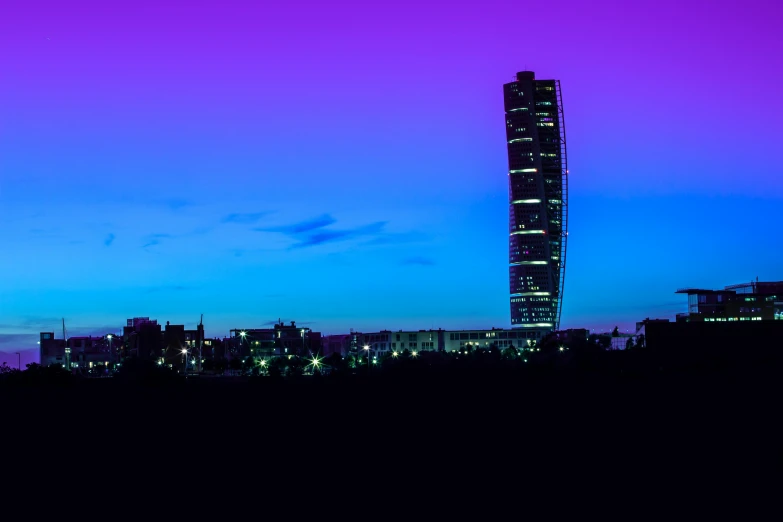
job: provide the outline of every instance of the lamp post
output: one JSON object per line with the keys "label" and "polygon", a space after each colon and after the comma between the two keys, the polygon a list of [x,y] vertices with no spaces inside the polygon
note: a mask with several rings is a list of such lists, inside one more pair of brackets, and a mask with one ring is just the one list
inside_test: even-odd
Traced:
{"label": "lamp post", "polygon": [[[108,333],[107,338],[109,342],[109,354],[112,355],[113,355],[112,349],[112,345],[113,335]],[[119,362],[119,357],[117,357],[117,361],[115,362]]]}
{"label": "lamp post", "polygon": [[301,329],[302,347],[302,352],[301,352],[304,356],[305,348],[305,330],[303,329]]}
{"label": "lamp post", "polygon": [[21,370],[21,356],[20,352],[15,352],[15,353],[18,357],[18,368],[20,372]]}
{"label": "lamp post", "polygon": [[185,378],[187,378],[187,349],[183,348],[181,351],[181,352],[183,355],[184,364],[184,368]]}
{"label": "lamp post", "polygon": [[367,352],[367,357],[368,373],[370,369],[370,351],[369,353],[370,348],[368,345],[364,345],[363,349]]}

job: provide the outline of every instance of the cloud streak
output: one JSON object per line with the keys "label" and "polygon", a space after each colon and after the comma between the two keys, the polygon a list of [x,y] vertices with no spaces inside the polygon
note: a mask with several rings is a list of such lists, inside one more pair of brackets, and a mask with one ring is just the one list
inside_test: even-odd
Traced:
{"label": "cloud streak", "polygon": [[420,242],[429,240],[429,235],[415,231],[409,231],[411,232],[395,233],[383,233],[361,244],[364,246],[370,246],[393,245]]}
{"label": "cloud streak", "polygon": [[299,243],[292,246],[292,248],[304,248],[353,239],[370,235],[374,235],[380,233],[386,224],[386,222],[376,222],[364,226],[351,229],[337,230],[324,230],[309,234],[300,239]]}
{"label": "cloud streak", "polygon": [[149,288],[144,292],[147,294],[163,292],[179,292],[189,290],[190,288],[186,286],[178,285],[163,285]]}
{"label": "cloud streak", "polygon": [[331,215],[325,214],[302,222],[289,225],[274,227],[260,228],[256,228],[253,230],[264,232],[276,232],[285,234],[291,236],[297,236],[301,234],[329,226],[337,222]]}
{"label": "cloud streak", "polygon": [[152,246],[159,245],[163,239],[167,239],[173,237],[169,234],[162,234],[151,234],[146,237],[146,243],[142,245],[142,248],[147,248]]}
{"label": "cloud streak", "polygon": [[250,224],[257,222],[264,217],[270,214],[272,212],[266,211],[250,213],[233,213],[226,216],[220,221],[223,223]]}
{"label": "cloud streak", "polygon": [[416,256],[404,259],[401,263],[403,265],[412,265],[429,266],[433,266],[436,264],[434,260],[421,256]]}
{"label": "cloud streak", "polygon": [[272,227],[259,227],[252,229],[256,231],[281,233],[297,241],[292,245],[290,249],[299,249],[362,238],[367,240],[360,245],[365,246],[406,243],[418,241],[426,239],[426,235],[417,232],[395,233],[384,233],[387,221],[379,221],[356,227],[343,229],[335,229],[327,228],[338,221],[328,213],[307,220],[288,225]]}
{"label": "cloud streak", "polygon": [[192,201],[182,198],[172,198],[161,201],[160,204],[174,211],[193,205]]}

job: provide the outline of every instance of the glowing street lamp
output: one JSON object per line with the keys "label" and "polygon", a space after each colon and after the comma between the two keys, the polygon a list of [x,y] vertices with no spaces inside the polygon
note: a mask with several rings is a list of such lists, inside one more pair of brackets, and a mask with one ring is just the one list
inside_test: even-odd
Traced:
{"label": "glowing street lamp", "polygon": [[[112,345],[113,335],[111,334],[109,334],[106,336],[109,342],[109,354],[112,354]],[[116,361],[119,362],[119,361],[120,360]],[[118,358],[119,360],[119,357]]]}
{"label": "glowing street lamp", "polygon": [[314,372],[320,368],[318,367],[322,364],[319,359],[315,354],[310,361],[310,363],[313,367],[313,372]]}
{"label": "glowing street lamp", "polygon": [[237,348],[237,353],[241,353],[242,349],[242,343],[244,342],[247,335],[247,332],[243,330],[239,332],[239,344]]}
{"label": "glowing street lamp", "polygon": [[183,356],[184,368],[185,378],[187,378],[187,353],[188,353],[186,348],[182,348],[181,352]]}
{"label": "glowing street lamp", "polygon": [[370,365],[370,351],[369,353],[370,347],[367,345],[366,344],[363,348],[367,353],[368,369],[369,371]]}
{"label": "glowing street lamp", "polygon": [[414,351],[411,352],[411,354],[413,357],[417,357],[418,356],[418,352],[414,350]]}

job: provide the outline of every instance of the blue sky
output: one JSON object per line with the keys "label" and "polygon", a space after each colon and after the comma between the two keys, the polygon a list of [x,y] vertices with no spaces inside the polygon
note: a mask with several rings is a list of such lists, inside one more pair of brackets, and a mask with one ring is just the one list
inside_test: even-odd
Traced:
{"label": "blue sky", "polygon": [[509,327],[507,252],[507,187],[502,88],[519,69],[562,80],[567,130],[570,178],[569,245],[562,326],[604,330],[648,317],[671,317],[686,306],[673,290],[688,285],[719,287],[753,279],[780,280],[780,216],[783,182],[776,170],[783,102],[775,93],[781,80],[780,11],[773,2],[747,2],[739,13],[731,3],[638,2],[557,3],[562,37],[552,38],[547,27],[532,25],[530,44],[521,45],[516,22],[528,12],[517,2],[449,3],[308,6],[308,10],[235,1],[210,3],[185,11],[165,2],[106,5],[78,1],[66,6],[33,0],[15,5],[0,27],[0,238],[7,254],[0,257],[0,359],[16,364],[15,350],[34,350],[37,331],[58,331],[64,317],[71,335],[119,332],[127,317],[147,316],[193,327],[203,312],[208,336],[224,336],[234,327],[257,327],[277,319],[294,320],[327,334],[354,330]]}

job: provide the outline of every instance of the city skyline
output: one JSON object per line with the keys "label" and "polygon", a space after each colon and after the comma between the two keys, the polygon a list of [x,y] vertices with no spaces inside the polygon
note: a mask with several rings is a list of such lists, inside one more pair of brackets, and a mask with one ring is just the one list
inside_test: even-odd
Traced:
{"label": "city skyline", "polygon": [[[666,1],[640,4],[557,2],[558,28],[533,22],[535,11],[513,2],[486,2],[479,6],[440,3],[357,6],[344,3],[268,7],[233,1],[181,8],[174,2],[61,3],[28,1],[8,8],[0,23],[2,124],[0,137],[0,238],[8,253],[0,259],[0,359],[14,366],[18,349],[36,350],[38,331],[56,331],[63,316],[74,334],[105,334],[136,315],[194,327],[203,312],[209,336],[284,318],[329,334],[355,330],[510,327],[508,307],[508,186],[501,86],[522,70],[561,80],[569,122],[569,260],[561,328],[581,327],[604,331],[649,317],[671,317],[687,308],[675,289],[780,279],[777,215],[783,195],[783,180],[775,171],[783,104],[774,94],[781,79],[780,13],[774,2],[715,2],[706,7]],[[744,147],[731,136],[738,127],[755,137]]]}

